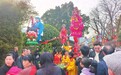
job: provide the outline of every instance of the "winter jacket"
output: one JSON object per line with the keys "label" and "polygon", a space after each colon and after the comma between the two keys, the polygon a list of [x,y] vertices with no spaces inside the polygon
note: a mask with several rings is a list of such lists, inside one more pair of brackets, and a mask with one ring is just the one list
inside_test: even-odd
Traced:
{"label": "winter jacket", "polygon": [[18,75],[36,75],[36,70],[37,72],[36,66],[32,65],[29,67],[24,69],[20,72],[19,73]]}
{"label": "winter jacket", "polygon": [[[62,72],[60,68],[56,66],[54,66],[52,67],[50,68],[52,69],[48,68],[48,72],[51,71],[53,71],[53,73],[49,75],[62,75]],[[38,70],[36,75],[47,75],[45,71],[45,68],[42,68]]]}
{"label": "winter jacket", "polygon": [[62,75],[62,70],[57,66],[53,64],[53,55],[51,53],[47,52],[46,52],[42,54],[41,53],[40,60],[41,68],[38,70],[36,75]]}
{"label": "winter jacket", "polygon": [[83,72],[79,75],[96,75],[93,73],[91,73],[89,68],[83,68],[82,71]]}
{"label": "winter jacket", "polygon": [[108,75],[108,68],[104,60],[101,60],[97,65],[97,75]]}
{"label": "winter jacket", "polygon": [[18,57],[16,61],[16,64],[19,68],[24,69],[22,62],[23,60],[23,56],[22,55]]}
{"label": "winter jacket", "polygon": [[70,59],[70,60],[66,68],[66,69],[68,73],[68,75],[77,75],[77,68],[75,63],[76,63],[74,58]]}
{"label": "winter jacket", "polygon": [[6,66],[8,65],[2,65],[4,66],[0,67],[0,75],[6,75],[6,74],[13,65],[10,67]]}
{"label": "winter jacket", "polygon": [[103,58],[106,63],[108,67],[109,68],[113,71],[115,75],[121,75],[121,51],[116,51],[118,52],[115,52],[109,55],[107,55]]}

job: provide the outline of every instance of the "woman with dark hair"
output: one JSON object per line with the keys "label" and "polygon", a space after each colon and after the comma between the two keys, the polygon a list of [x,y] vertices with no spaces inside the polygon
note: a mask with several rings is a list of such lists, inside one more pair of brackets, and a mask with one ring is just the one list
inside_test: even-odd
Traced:
{"label": "woman with dark hair", "polygon": [[47,52],[46,52],[42,54],[41,53],[40,60],[41,68],[38,70],[36,75],[62,75],[61,69],[55,65],[53,63],[53,55],[51,53]]}
{"label": "woman with dark hair", "polygon": [[37,70],[35,65],[33,65],[32,60],[32,56],[31,55],[27,55],[23,57],[23,61],[22,61],[24,68],[18,75],[35,75]]}
{"label": "woman with dark hair", "polygon": [[82,71],[80,75],[94,75],[96,74],[92,73],[92,69],[93,69],[91,65],[92,62],[91,59],[90,59],[86,57],[82,58],[82,60],[80,62],[80,66],[83,67]]}
{"label": "woman with dark hair", "polygon": [[9,70],[10,68],[14,66],[14,56],[11,54],[7,54],[5,58],[5,64],[1,67],[0,68],[0,75],[6,75],[6,74]]}

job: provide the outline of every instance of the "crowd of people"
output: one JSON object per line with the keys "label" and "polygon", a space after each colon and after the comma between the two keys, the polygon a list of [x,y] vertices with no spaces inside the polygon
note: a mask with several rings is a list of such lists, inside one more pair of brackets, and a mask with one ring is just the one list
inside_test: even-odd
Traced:
{"label": "crowd of people", "polygon": [[52,50],[54,51],[53,53],[45,52],[44,52],[40,54],[40,52],[39,48],[35,49],[37,50],[33,52],[29,49],[23,49],[21,54],[19,56],[18,51],[19,50],[17,46],[13,48],[15,49],[11,51],[6,55],[5,59],[5,63],[4,65],[0,67],[0,75],[121,75],[121,55],[121,51],[119,46],[116,46],[114,42],[109,42],[103,45],[102,46],[101,42],[96,41],[93,45],[93,48],[88,47],[90,46],[84,46],[86,45],[81,46],[79,51],[80,55],[81,56],[75,57],[73,50],[69,52],[67,51],[61,52],[63,51],[57,50],[58,51]]}

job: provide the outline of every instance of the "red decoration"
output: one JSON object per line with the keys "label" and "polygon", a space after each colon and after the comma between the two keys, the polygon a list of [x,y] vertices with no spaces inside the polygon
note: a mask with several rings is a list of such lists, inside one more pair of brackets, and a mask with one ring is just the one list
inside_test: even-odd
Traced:
{"label": "red decoration", "polygon": [[49,41],[47,39],[46,41],[41,43],[42,44],[48,44]]}
{"label": "red decoration", "polygon": [[61,31],[60,30],[60,35],[59,36],[62,44],[66,44],[65,43],[68,38],[67,33],[67,29],[66,31],[65,25],[63,25]]}
{"label": "red decoration", "polygon": [[77,51],[81,48],[80,47],[78,43],[75,43],[74,46],[74,52],[79,52]]}
{"label": "red decoration", "polygon": [[81,37],[82,36],[82,32],[84,28],[84,27],[81,16],[79,16],[79,11],[77,7],[75,7],[72,13],[71,21],[70,30],[71,31],[70,35],[76,37]]}
{"label": "red decoration", "polygon": [[112,37],[113,40],[117,40],[118,38],[118,36],[114,35]]}
{"label": "red decoration", "polygon": [[78,38],[76,37],[74,37],[74,42],[77,43],[78,43]]}
{"label": "red decoration", "polygon": [[32,40],[33,38],[37,38],[37,33],[33,31],[29,31],[28,33],[27,31],[27,37]]}
{"label": "red decoration", "polygon": [[33,16],[30,17],[32,25],[34,24],[34,20]]}
{"label": "red decoration", "polygon": [[72,12],[71,20],[70,29],[70,35],[73,36],[74,42],[74,53],[77,57],[79,55],[78,52],[79,54],[78,50],[79,52],[80,47],[78,43],[78,38],[82,37],[82,35],[84,27],[81,16],[78,14],[80,13],[77,7],[76,6]]}

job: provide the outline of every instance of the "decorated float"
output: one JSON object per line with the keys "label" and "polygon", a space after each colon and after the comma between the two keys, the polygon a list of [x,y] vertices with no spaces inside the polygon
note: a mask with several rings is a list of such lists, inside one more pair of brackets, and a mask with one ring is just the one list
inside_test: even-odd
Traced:
{"label": "decorated float", "polygon": [[41,40],[41,36],[43,36],[44,25],[42,24],[39,17],[35,17],[35,21],[37,22],[34,22],[34,18],[32,16],[30,21],[31,23],[31,27],[28,26],[26,34],[27,39],[26,44],[29,45],[35,45],[39,44]]}
{"label": "decorated float", "polygon": [[82,37],[83,33],[84,25],[83,26],[82,16],[81,18],[80,13],[77,7],[75,7],[72,12],[72,14],[70,22],[71,22],[70,25],[70,36],[72,36],[74,40],[74,49],[73,47],[74,53],[75,55],[79,55],[79,52],[78,52],[80,48],[79,42],[79,38]]}

